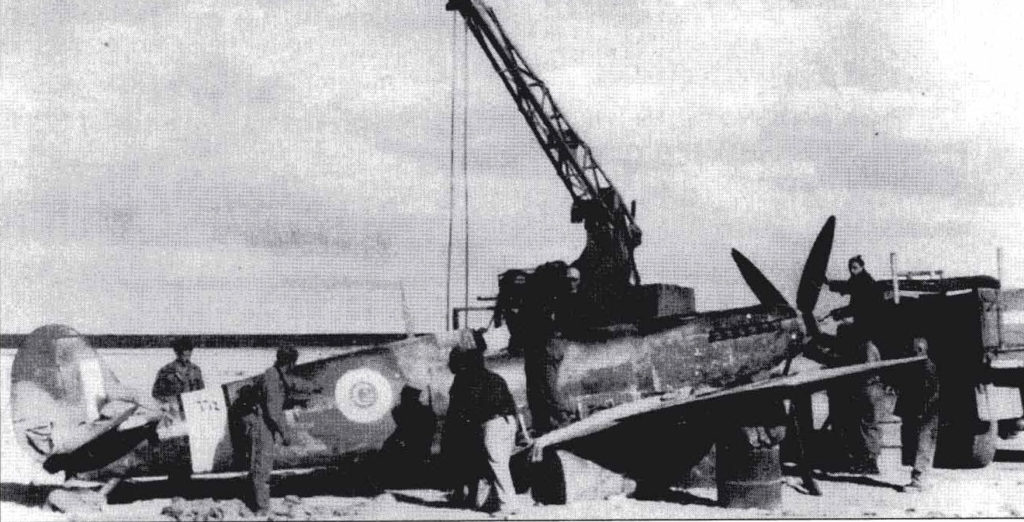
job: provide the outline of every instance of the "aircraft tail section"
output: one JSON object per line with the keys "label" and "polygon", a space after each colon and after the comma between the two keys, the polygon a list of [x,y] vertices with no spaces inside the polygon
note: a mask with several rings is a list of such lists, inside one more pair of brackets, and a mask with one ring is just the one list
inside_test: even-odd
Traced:
{"label": "aircraft tail section", "polygon": [[81,468],[76,462],[80,457],[91,462],[87,466],[96,466],[95,459],[116,458],[135,447],[97,448],[95,443],[114,431],[137,411],[139,400],[122,384],[80,333],[65,325],[47,325],[33,331],[18,350],[12,365],[10,402],[13,428],[20,447],[51,472]]}

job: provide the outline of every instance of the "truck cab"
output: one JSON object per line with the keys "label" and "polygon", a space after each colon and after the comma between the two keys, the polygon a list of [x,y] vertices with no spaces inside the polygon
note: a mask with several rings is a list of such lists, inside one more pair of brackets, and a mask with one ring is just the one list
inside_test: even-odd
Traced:
{"label": "truck cab", "polygon": [[876,282],[883,288],[887,310],[883,338],[878,341],[884,358],[898,357],[914,338],[927,339],[930,356],[935,363],[940,383],[940,424],[934,465],[947,468],[969,468],[984,467],[994,459],[997,436],[1012,437],[1019,431],[1022,423],[1022,385],[1024,381],[1024,365],[1016,364],[1004,349],[1001,316],[999,280],[988,276],[976,276],[945,278],[941,271],[903,273],[893,279]]}

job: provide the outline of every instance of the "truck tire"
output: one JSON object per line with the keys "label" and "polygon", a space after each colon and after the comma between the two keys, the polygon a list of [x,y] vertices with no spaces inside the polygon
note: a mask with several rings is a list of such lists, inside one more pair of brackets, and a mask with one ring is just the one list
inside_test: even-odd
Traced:
{"label": "truck tire", "polygon": [[935,459],[936,467],[951,469],[967,469],[984,468],[993,461],[996,451],[996,438],[997,430],[995,421],[979,421],[972,426],[964,427],[958,423],[942,425],[939,430]]}
{"label": "truck tire", "polygon": [[988,428],[984,433],[978,434],[973,437],[972,449],[970,462],[974,467],[981,468],[988,466],[994,459],[996,451],[997,427],[997,421],[987,421]]}

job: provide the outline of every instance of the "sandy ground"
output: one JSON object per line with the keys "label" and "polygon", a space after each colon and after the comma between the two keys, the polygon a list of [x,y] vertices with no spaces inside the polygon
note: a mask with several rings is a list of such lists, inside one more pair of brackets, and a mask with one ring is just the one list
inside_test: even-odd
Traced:
{"label": "sandy ground", "polygon": [[[909,468],[899,465],[899,449],[887,449],[881,460],[882,473],[879,477],[820,476],[821,498],[802,494],[797,477],[785,476],[783,490],[783,507],[774,511],[727,509],[715,506],[715,488],[681,489],[665,500],[640,500],[622,497],[566,506],[537,506],[523,510],[511,518],[544,519],[642,518],[885,517],[1024,517],[1024,451],[1001,452],[1002,460],[982,470],[934,470],[935,488],[922,494],[901,493],[898,488],[908,480]],[[284,506],[281,496],[290,492],[298,494],[301,505],[319,518],[348,519],[488,519],[488,515],[443,506],[441,491],[432,490],[402,490],[367,497],[349,493],[339,496],[301,495],[301,477],[276,476],[275,480],[276,506]],[[3,428],[0,452],[0,520],[66,520],[64,515],[51,513],[40,507],[48,492],[63,481],[63,476],[46,474],[16,446],[11,430],[8,406],[12,350],[0,351],[0,419]],[[161,482],[140,482],[121,485],[104,512],[76,518],[100,520],[170,520],[160,512],[171,504],[172,497],[179,494]],[[272,350],[198,349],[193,359],[202,366],[208,385],[214,385],[257,373],[273,362]],[[169,350],[105,350],[101,353],[124,383],[147,391],[158,368],[173,356]],[[197,478],[195,492],[232,490],[238,478]],[[302,360],[328,354],[329,350],[303,352]]]}

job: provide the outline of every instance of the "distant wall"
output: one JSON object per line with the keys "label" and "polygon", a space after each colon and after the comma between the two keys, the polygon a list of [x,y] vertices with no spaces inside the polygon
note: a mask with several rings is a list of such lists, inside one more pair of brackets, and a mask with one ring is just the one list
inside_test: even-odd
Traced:
{"label": "distant wall", "polygon": [[[223,348],[240,348],[273,347],[285,343],[305,347],[343,347],[382,344],[405,338],[407,334],[401,333],[386,334],[266,334],[250,335],[246,334],[186,335],[198,347]],[[170,335],[85,335],[86,338],[94,348],[152,348],[169,347],[173,340],[182,336]],[[0,348],[18,348],[27,334],[0,334]]]}

